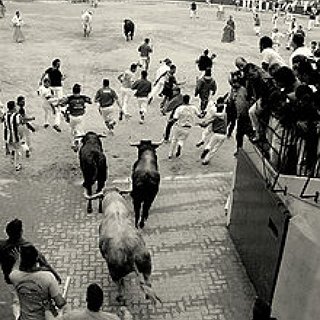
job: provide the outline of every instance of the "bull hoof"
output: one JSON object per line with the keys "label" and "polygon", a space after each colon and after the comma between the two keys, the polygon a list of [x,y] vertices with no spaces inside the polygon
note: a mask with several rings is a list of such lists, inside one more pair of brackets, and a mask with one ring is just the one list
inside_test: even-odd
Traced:
{"label": "bull hoof", "polygon": [[116,300],[119,304],[120,303],[124,302],[124,299],[122,295],[118,295],[116,298]]}
{"label": "bull hoof", "polygon": [[87,211],[87,213],[92,213],[93,211],[93,209],[92,208],[88,208]]}
{"label": "bull hoof", "polygon": [[143,229],[145,225],[144,220],[141,220],[139,225],[141,229]]}

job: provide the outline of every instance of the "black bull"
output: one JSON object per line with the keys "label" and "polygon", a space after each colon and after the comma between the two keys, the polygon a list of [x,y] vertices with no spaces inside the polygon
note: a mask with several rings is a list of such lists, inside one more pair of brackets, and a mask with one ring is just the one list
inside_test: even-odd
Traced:
{"label": "black bull", "polygon": [[[101,192],[105,185],[107,178],[107,164],[106,157],[103,152],[102,143],[99,135],[93,132],[88,132],[82,139],[82,145],[79,152],[80,167],[84,178],[83,186],[86,190],[88,195],[91,196],[92,194],[92,187],[97,181],[97,186],[96,193]],[[87,210],[88,214],[92,212],[92,200],[88,200]],[[102,197],[99,197],[99,212],[102,213]]]}
{"label": "black bull", "polygon": [[[138,160],[134,163],[132,173],[132,189],[131,196],[133,200],[135,215],[135,225],[138,229],[138,223],[140,228],[144,227],[145,222],[148,218],[150,208],[159,190],[160,178],[157,161],[156,148],[161,144],[157,143],[153,143],[148,140],[143,140],[138,144],[134,144],[138,149]],[[140,214],[141,210],[142,205],[142,215]]]}
{"label": "black bull", "polygon": [[124,33],[127,41],[129,41],[129,39],[133,40],[135,26],[133,22],[131,20],[127,19],[125,19],[124,22]]}

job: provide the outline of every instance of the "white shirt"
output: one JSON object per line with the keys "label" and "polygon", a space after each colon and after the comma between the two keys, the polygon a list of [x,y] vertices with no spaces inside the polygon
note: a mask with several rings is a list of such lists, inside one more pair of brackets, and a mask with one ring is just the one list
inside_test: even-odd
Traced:
{"label": "white shirt", "polygon": [[159,83],[164,83],[165,81],[165,76],[161,77],[163,75],[168,71],[170,70],[170,66],[166,65],[168,64],[163,63],[158,69],[156,72],[155,82],[156,81],[160,78]]}
{"label": "white shirt", "polygon": [[278,52],[271,48],[267,48],[263,50],[261,54],[262,58],[262,61],[260,62],[268,64],[270,66],[276,63],[280,65],[281,66],[285,66],[286,64]]}
{"label": "white shirt", "polygon": [[295,50],[294,50],[289,59],[289,66],[291,69],[293,65],[293,61],[292,63],[294,57],[300,55],[304,56],[310,59],[314,58],[313,57],[313,55],[311,51],[308,47],[303,46],[301,47],[300,47]]}
{"label": "white shirt", "polygon": [[16,15],[12,18],[12,22],[14,26],[20,26],[24,23],[23,22],[21,15],[19,17]]}
{"label": "white shirt", "polygon": [[130,70],[126,70],[121,76],[121,84],[123,88],[131,88],[132,85],[134,81],[134,73]]}
{"label": "white shirt", "polygon": [[41,85],[37,91],[40,97],[42,97],[46,99],[48,99],[52,97],[53,97],[54,94],[53,93],[52,89],[50,87],[46,88],[45,86]]}
{"label": "white shirt", "polygon": [[190,127],[194,126],[196,119],[196,117],[200,114],[199,109],[195,106],[190,104],[188,105],[182,105],[177,108],[174,114],[173,118],[177,121],[177,125],[181,127]]}
{"label": "white shirt", "polygon": [[90,24],[92,21],[92,15],[87,11],[85,11],[82,15],[81,17],[83,24]]}

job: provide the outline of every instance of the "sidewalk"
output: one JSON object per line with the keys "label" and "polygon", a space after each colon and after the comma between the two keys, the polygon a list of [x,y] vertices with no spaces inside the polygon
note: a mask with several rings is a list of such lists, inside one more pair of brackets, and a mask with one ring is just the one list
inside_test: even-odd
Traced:
{"label": "sidewalk", "polygon": [[[137,286],[135,276],[131,274],[126,281],[126,302],[135,319],[161,319],[248,320],[250,315],[254,292],[225,226],[225,218],[223,208],[230,186],[230,173],[220,174],[215,177],[211,176],[188,179],[163,179],[159,194],[151,210],[150,217],[144,231],[144,238],[148,247],[152,254],[153,264],[152,284],[164,304],[153,307],[144,297]],[[85,307],[85,289],[89,283],[96,282],[102,285],[105,295],[105,310],[116,312],[119,307],[115,299],[117,293],[116,288],[109,277],[106,265],[100,255],[98,248],[98,227],[103,216],[95,211],[92,215],[85,212],[85,203],[80,185],[73,185],[66,181],[60,181],[59,184],[34,183],[32,187],[20,184],[15,184],[15,193],[11,195],[12,184],[1,185],[0,203],[4,211],[1,217],[1,225],[14,215],[12,209],[19,203],[20,210],[16,212],[26,225],[26,238],[31,239],[46,256],[52,265],[56,267],[64,280],[69,274],[72,278],[68,298],[73,307]],[[9,305],[0,304],[0,319],[11,320],[8,316]],[[3,290],[0,294],[0,301],[6,301],[8,297]],[[7,202],[3,195],[12,196]],[[22,194],[22,189],[30,191]]]}

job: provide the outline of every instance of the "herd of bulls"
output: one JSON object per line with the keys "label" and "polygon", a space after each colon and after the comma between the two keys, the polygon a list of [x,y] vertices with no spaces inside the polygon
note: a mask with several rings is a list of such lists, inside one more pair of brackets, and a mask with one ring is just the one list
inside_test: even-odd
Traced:
{"label": "herd of bulls", "polygon": [[[124,277],[130,273],[135,272],[142,277],[139,284],[146,297],[152,299],[154,303],[159,299],[151,288],[150,278],[152,267],[151,256],[147,249],[139,229],[143,228],[148,217],[150,208],[159,190],[160,176],[158,168],[156,150],[161,143],[153,143],[149,140],[142,140],[138,143],[130,145],[138,147],[138,158],[132,168],[132,189],[131,194],[135,215],[135,226],[132,222],[132,213],[126,200],[122,195],[125,191],[121,191],[114,187],[106,187],[108,172],[106,157],[104,153],[101,140],[102,136],[92,132],[87,132],[82,138],[79,153],[80,166],[84,179],[83,186],[86,190],[85,196],[88,201],[87,208],[88,213],[92,213],[92,200],[99,199],[99,212],[105,214],[99,229],[99,246],[102,257],[106,260],[111,278],[118,286],[119,294],[117,300],[123,302]],[[97,184],[96,194],[92,194],[93,184]]]}

